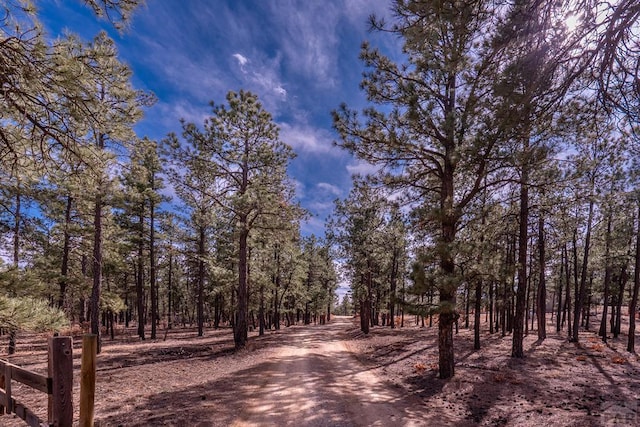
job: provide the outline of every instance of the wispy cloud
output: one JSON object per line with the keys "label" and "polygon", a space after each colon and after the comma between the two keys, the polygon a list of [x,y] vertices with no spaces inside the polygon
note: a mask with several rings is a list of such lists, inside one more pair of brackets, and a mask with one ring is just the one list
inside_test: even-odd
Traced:
{"label": "wispy cloud", "polygon": [[337,197],[341,196],[343,192],[340,188],[334,185],[327,183],[323,182],[319,182],[316,186],[320,190],[333,195]]}
{"label": "wispy cloud", "polygon": [[[376,168],[368,164],[352,160],[348,153],[332,145],[337,137],[331,128],[329,112],[345,100],[351,108],[361,109],[367,100],[358,87],[363,65],[358,59],[359,45],[367,38],[376,44],[376,35],[367,32],[367,19],[370,14],[389,17],[389,3],[385,1],[357,0],[325,0],[321,2],[304,0],[254,1],[222,0],[195,4],[174,2],[152,2],[135,14],[130,32],[115,36],[122,57],[134,70],[134,83],[157,94],[158,103],[147,112],[145,120],[136,127],[136,131],[154,138],[163,138],[169,131],[180,132],[180,118],[200,126],[211,113],[208,102],[223,103],[228,90],[246,89],[257,94],[265,109],[272,113],[281,130],[279,138],[293,147],[298,155],[289,167],[296,189],[296,194],[302,205],[315,215],[303,226],[303,231],[323,234],[324,220],[333,208],[333,200],[348,193],[351,181],[348,175],[355,173],[364,174],[375,172]],[[85,34],[90,26],[83,23],[84,16],[80,14],[73,20]],[[65,13],[64,20],[49,19],[50,25],[58,26],[70,16]],[[74,9],[73,2],[55,2],[65,9]],[[386,37],[397,44],[397,38]]]}
{"label": "wispy cloud", "polygon": [[280,72],[280,66],[281,56],[277,55],[272,58],[256,55],[258,57],[251,57],[236,53],[231,56],[237,61],[237,65],[241,72],[236,76],[243,87],[256,93],[260,98],[267,109],[275,115],[281,110],[283,103],[287,98],[287,91],[284,87],[283,79]]}
{"label": "wispy cloud", "polygon": [[[309,81],[319,86],[328,87],[334,86],[338,77],[336,64],[338,39],[337,28],[339,21],[340,10],[337,4],[331,1],[317,2],[288,0],[290,1],[269,2],[270,12],[276,25],[274,29],[281,42],[280,47],[284,54],[287,65],[291,70],[310,79]],[[322,19],[313,19],[318,16],[322,16]],[[311,17],[313,24],[309,23]]]}
{"label": "wispy cloud", "polygon": [[329,131],[302,123],[279,123],[280,129],[280,137],[283,141],[291,146],[298,153],[308,153],[340,155],[341,151],[333,145],[334,136]]}
{"label": "wispy cloud", "polygon": [[346,168],[350,175],[359,175],[361,176],[372,175],[378,172],[380,168],[365,161],[358,159],[351,163],[346,166]]}
{"label": "wispy cloud", "polygon": [[238,53],[236,53],[232,55],[238,62],[241,67],[242,67],[247,64],[249,60],[244,56]]}
{"label": "wispy cloud", "polygon": [[156,123],[161,122],[166,128],[175,129],[179,128],[180,124],[180,119],[190,123],[194,123],[198,126],[202,126],[205,119],[211,115],[210,108],[206,105],[195,105],[185,100],[172,103],[161,102],[150,112],[156,115],[156,119],[154,120]]}

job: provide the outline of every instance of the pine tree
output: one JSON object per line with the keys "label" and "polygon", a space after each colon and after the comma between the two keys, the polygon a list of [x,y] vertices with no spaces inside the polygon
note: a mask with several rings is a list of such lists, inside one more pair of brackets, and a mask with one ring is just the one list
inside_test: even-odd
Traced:
{"label": "pine tree", "polygon": [[100,297],[102,285],[103,231],[102,221],[104,208],[107,202],[107,191],[110,180],[108,173],[110,157],[106,150],[108,143],[122,143],[134,140],[132,126],[141,116],[141,103],[140,94],[131,87],[130,79],[131,71],[117,60],[117,52],[114,44],[105,33],[100,33],[89,46],[72,45],[68,47],[86,52],[86,60],[92,68],[102,70],[100,76],[81,74],[76,77],[84,95],[93,102],[88,113],[100,118],[97,123],[90,123],[84,138],[94,146],[97,161],[92,168],[95,174],[96,188],[94,192],[94,214],[93,228],[94,232],[93,263],[92,267],[93,283],[90,308],[91,314],[91,332],[99,336],[100,330]]}
{"label": "pine tree", "polygon": [[369,99],[382,107],[378,110],[371,108],[364,111],[366,122],[362,124],[356,113],[344,107],[334,113],[334,125],[341,135],[342,145],[364,160],[383,166],[386,173],[380,180],[387,185],[406,190],[433,223],[437,223],[437,251],[439,255],[441,277],[438,281],[439,301],[439,371],[441,379],[454,376],[453,326],[458,316],[456,309],[456,295],[460,280],[454,257],[459,220],[471,202],[481,190],[493,155],[504,129],[503,124],[495,122],[488,107],[492,104],[490,89],[495,73],[495,50],[502,48],[491,44],[498,24],[493,1],[451,1],[438,2],[397,1],[393,6],[398,20],[389,30],[403,38],[406,64],[397,64],[367,44],[363,46],[361,57],[369,68],[362,83]]}
{"label": "pine tree", "polygon": [[[234,323],[234,340],[237,348],[245,347],[247,341],[249,306],[248,271],[249,263],[249,236],[256,222],[263,217],[277,216],[278,202],[283,196],[283,190],[288,184],[286,178],[286,167],[293,154],[290,147],[279,140],[278,129],[269,113],[263,109],[256,96],[248,92],[228,92],[227,99],[228,107],[224,105],[213,105],[213,115],[204,122],[204,130],[198,129],[194,123],[183,123],[183,136],[188,142],[201,141],[207,154],[207,165],[216,176],[215,186],[207,189],[208,195],[213,198],[221,209],[234,217],[238,248],[238,276],[236,321]],[[179,144],[175,138],[173,144]]]}
{"label": "pine tree", "polygon": [[209,237],[216,225],[218,213],[218,203],[216,199],[219,186],[219,181],[214,169],[209,151],[202,138],[189,138],[185,132],[186,144],[181,144],[176,135],[170,135],[164,142],[164,156],[167,162],[169,179],[184,206],[184,210],[189,219],[184,219],[188,226],[189,240],[188,244],[192,258],[196,265],[196,289],[198,335],[202,336],[204,332],[204,292],[206,277],[208,273],[206,267],[208,263],[206,258],[209,248]]}

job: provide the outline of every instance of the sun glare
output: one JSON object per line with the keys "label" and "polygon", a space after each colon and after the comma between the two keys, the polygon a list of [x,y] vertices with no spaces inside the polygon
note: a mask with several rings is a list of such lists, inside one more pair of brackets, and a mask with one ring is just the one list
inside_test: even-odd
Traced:
{"label": "sun glare", "polygon": [[565,23],[566,27],[569,32],[573,32],[575,30],[579,23],[579,17],[573,14],[566,16]]}

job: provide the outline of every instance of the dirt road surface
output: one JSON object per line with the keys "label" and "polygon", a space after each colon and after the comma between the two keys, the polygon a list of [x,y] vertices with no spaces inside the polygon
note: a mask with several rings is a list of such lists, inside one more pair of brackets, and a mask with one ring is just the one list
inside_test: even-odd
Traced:
{"label": "dirt road surface", "polygon": [[[638,398],[640,391],[640,357],[626,352],[626,336],[610,340],[605,346],[594,332],[581,331],[581,344],[567,342],[564,332],[552,334],[541,344],[534,333],[525,338],[526,359],[510,358],[511,337],[484,331],[481,351],[473,350],[473,329],[461,329],[456,338],[457,364],[455,378],[446,381],[437,379],[437,327],[422,327],[407,324],[402,328],[375,327],[367,337],[361,334],[354,319],[336,317],[327,325],[292,326],[257,337],[253,331],[246,350],[234,351],[231,329],[208,330],[199,338],[194,328],[180,327],[165,331],[165,335],[155,340],[138,340],[135,327],[121,329],[114,340],[105,339],[97,362],[95,426],[372,426],[503,426],[507,427],[640,425]],[[10,358],[11,362],[40,374],[47,373],[46,336],[36,335],[21,337],[19,351]],[[46,420],[46,397],[14,381],[12,392],[17,399]],[[74,352],[74,410],[78,420],[80,349],[77,337]],[[0,416],[1,427],[23,427],[25,422],[10,415]]]}
{"label": "dirt road surface", "polygon": [[322,327],[300,329],[286,336],[270,361],[258,365],[237,381],[237,388],[244,403],[243,408],[234,421],[235,426],[248,425],[343,426],[422,425],[420,417],[399,394],[400,390],[391,387],[355,359],[345,346],[342,335],[350,320],[336,318],[333,323]]}
{"label": "dirt road surface", "polygon": [[[387,383],[355,358],[348,350],[345,343],[345,332],[351,324],[351,319],[337,317],[328,325],[291,328],[280,334],[271,335],[269,346],[259,350],[251,350],[214,360],[172,361],[156,367],[156,375],[145,379],[141,372],[137,372],[140,390],[139,400],[117,408],[118,399],[114,395],[113,406],[102,407],[99,426],[159,425],[208,426],[405,426],[431,425],[427,422],[428,415],[417,411],[422,405],[409,396],[403,396],[402,390]],[[111,393],[117,393],[119,380],[116,373],[106,375],[103,381],[110,385]],[[181,387],[182,382],[194,385]],[[110,410],[120,412],[109,416]],[[175,380],[170,382],[167,374]]]}

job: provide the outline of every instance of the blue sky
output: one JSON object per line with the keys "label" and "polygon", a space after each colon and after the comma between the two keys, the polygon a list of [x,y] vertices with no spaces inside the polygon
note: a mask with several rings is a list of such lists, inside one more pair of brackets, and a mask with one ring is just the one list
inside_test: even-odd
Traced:
{"label": "blue sky", "polygon": [[386,50],[398,41],[388,36],[368,32],[368,17],[371,13],[388,18],[390,2],[382,0],[148,0],[146,5],[136,11],[128,30],[119,35],[107,22],[96,18],[80,1],[43,0],[35,2],[46,31],[53,38],[67,30],[89,41],[102,29],[107,30],[117,43],[121,58],[133,70],[135,87],[155,92],[158,104],[146,111],[145,119],[136,127],[139,136],[161,139],[172,131],[180,133],[180,118],[199,124],[210,114],[209,102],[223,103],[228,90],[246,89],[256,93],[281,129],[281,139],[293,147],[298,156],[290,165],[290,175],[295,180],[297,194],[301,204],[314,215],[303,227],[303,233],[324,236],[324,218],[331,212],[335,197],[345,198],[350,188],[350,173],[365,172],[370,168],[331,143],[338,137],[332,129],[330,112],[344,102],[353,108],[361,109],[367,103],[359,85],[364,67],[358,56],[361,43],[365,40]]}

